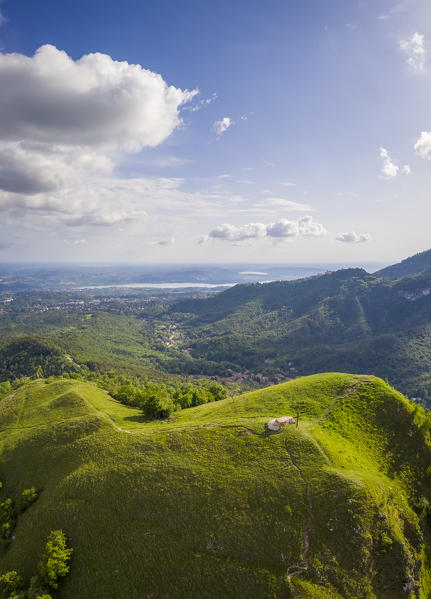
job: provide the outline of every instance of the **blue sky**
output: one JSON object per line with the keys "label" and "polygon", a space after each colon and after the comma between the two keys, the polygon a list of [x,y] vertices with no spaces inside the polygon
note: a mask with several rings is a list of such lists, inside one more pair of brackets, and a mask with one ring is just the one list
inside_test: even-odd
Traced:
{"label": "blue sky", "polygon": [[429,198],[431,144],[429,42],[431,35],[431,8],[425,0],[278,1],[194,2],[177,1],[69,2],[9,0],[1,3],[0,48],[0,260],[215,261],[357,262],[394,260],[431,247],[428,223],[431,213]]}

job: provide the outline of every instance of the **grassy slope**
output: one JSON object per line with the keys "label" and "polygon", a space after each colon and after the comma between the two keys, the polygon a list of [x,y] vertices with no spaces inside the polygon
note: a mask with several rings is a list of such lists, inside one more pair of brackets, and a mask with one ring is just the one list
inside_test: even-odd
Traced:
{"label": "grassy slope", "polygon": [[[410,597],[402,586],[410,580],[422,585],[419,597],[426,598],[431,591],[428,573],[430,567],[423,549],[423,536],[429,542],[428,524],[421,522],[412,507],[421,495],[431,499],[429,416],[377,378],[328,373],[300,379],[261,391],[183,411],[171,422],[144,422],[138,411],[124,407],[90,384],[73,381],[33,382],[0,405],[0,478],[6,482],[3,496],[17,496],[22,489],[35,485],[43,490],[38,501],[18,519],[15,541],[0,553],[0,571],[16,567],[28,578],[35,569],[45,536],[54,528],[64,528],[74,549],[71,575],[63,582],[59,595],[62,599],[170,597],[292,597],[387,598]],[[298,429],[292,426],[273,436],[265,433],[265,423],[270,417],[294,413],[300,403],[304,412]],[[380,539],[384,530],[394,540],[390,553],[381,552]]]}

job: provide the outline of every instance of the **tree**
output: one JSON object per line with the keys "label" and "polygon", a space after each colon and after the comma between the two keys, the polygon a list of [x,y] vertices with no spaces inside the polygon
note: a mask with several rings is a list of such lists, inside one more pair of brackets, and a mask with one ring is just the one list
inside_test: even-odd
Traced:
{"label": "tree", "polygon": [[228,393],[225,387],[219,383],[215,381],[211,381],[210,383],[206,385],[206,389],[213,395],[213,401],[219,401],[224,399],[228,397]]}
{"label": "tree", "polygon": [[66,536],[62,530],[55,530],[50,533],[47,539],[45,550],[39,565],[39,572],[43,583],[54,589],[58,588],[58,582],[59,578],[64,577],[69,571],[69,567],[68,563],[73,550],[67,546]]}

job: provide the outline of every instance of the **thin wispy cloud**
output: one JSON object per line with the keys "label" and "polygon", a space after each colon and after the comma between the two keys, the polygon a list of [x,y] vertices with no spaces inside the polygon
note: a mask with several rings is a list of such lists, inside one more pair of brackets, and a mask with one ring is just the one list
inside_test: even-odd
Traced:
{"label": "thin wispy cloud", "polygon": [[301,203],[296,202],[288,199],[275,197],[268,197],[258,203],[259,205],[263,205],[267,207],[275,208],[292,211],[312,211],[313,209],[309,204]]}
{"label": "thin wispy cloud", "polygon": [[381,146],[380,151],[380,158],[382,159],[381,176],[382,178],[389,179],[395,178],[398,174],[399,168],[392,160],[389,154],[388,150]]}
{"label": "thin wispy cloud", "polygon": [[380,151],[380,156],[382,163],[380,174],[380,178],[388,180],[396,178],[400,172],[405,175],[410,175],[412,172],[411,166],[407,164],[402,166],[401,168],[393,161],[387,149],[381,146]]}
{"label": "thin wispy cloud", "polygon": [[217,98],[218,97],[216,93],[214,92],[210,97],[206,98],[197,99],[194,103],[188,106],[185,106],[183,110],[187,110],[192,112],[196,112],[207,107],[214,102]]}
{"label": "thin wispy cloud", "polygon": [[222,119],[213,123],[212,130],[216,135],[219,138],[224,133],[232,126],[234,125],[234,123],[230,117],[223,117]]}
{"label": "thin wispy cloud", "polygon": [[4,15],[3,11],[1,7],[1,0],[0,1],[0,26],[7,22],[7,20],[5,16]]}
{"label": "thin wispy cloud", "polygon": [[407,57],[406,63],[417,72],[422,72],[425,67],[427,54],[424,35],[417,32],[415,32],[411,38],[407,40],[402,40],[400,43],[400,47]]}

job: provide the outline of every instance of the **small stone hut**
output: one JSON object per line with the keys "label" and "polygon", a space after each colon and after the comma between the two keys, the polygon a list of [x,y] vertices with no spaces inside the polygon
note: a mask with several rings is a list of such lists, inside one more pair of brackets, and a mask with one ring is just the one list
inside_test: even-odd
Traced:
{"label": "small stone hut", "polygon": [[268,429],[272,431],[277,431],[284,427],[288,424],[294,424],[296,423],[296,419],[294,417],[290,416],[282,416],[282,417],[271,419],[267,424]]}

